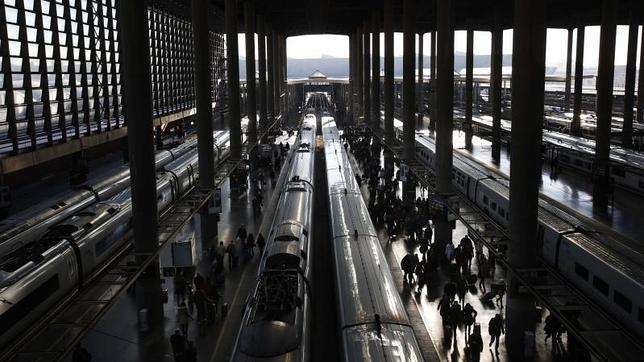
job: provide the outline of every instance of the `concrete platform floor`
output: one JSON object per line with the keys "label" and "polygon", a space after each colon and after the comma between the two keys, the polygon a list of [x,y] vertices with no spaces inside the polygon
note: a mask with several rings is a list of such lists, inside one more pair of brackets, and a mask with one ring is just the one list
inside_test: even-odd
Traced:
{"label": "concrete platform floor", "polygon": [[[430,337],[438,360],[443,361],[466,361],[465,348],[465,331],[462,325],[457,329],[456,340],[450,338],[446,339],[441,317],[437,308],[442,296],[444,284],[448,282],[450,278],[445,266],[441,266],[429,281],[429,285],[419,287],[416,283],[409,285],[402,281],[403,272],[400,267],[401,260],[409,251],[403,238],[399,237],[389,243],[386,231],[382,228],[378,228],[378,232],[383,249],[388,259],[392,273],[397,283],[403,287],[399,289],[404,302],[408,305],[408,313],[413,322],[412,312],[415,307],[422,319],[423,325]],[[475,293],[467,292],[464,303],[470,303],[478,313],[475,323],[480,323],[484,348],[479,361],[510,361],[505,348],[505,335],[502,335],[498,355],[494,353],[494,348],[488,349],[490,338],[488,331],[489,320],[497,313],[501,313],[505,318],[505,309],[501,306],[487,303],[482,299],[483,292],[477,288]],[[567,355],[560,353],[553,353],[550,340],[545,343],[544,323],[540,323],[536,326],[535,335],[535,355],[532,361],[567,361]],[[462,223],[456,222],[456,228],[452,233],[452,240],[454,245],[458,245],[461,238],[467,234],[467,229]],[[494,277],[487,280],[486,287],[489,292],[491,282],[505,279],[505,271],[497,265],[494,273]],[[365,182],[362,187],[363,196],[368,203],[369,193],[368,187]],[[361,166],[351,154],[354,171],[358,168],[362,174]],[[477,274],[477,263],[475,257],[472,261],[472,274]],[[398,196],[402,198],[402,182],[398,188]],[[423,195],[421,189],[417,188],[416,193],[417,197]],[[563,347],[567,342],[566,333],[562,337]],[[548,312],[544,312],[540,321],[545,321]],[[417,247],[411,251],[420,255]],[[381,154],[381,166],[384,166],[384,159]],[[394,165],[394,174],[399,169]],[[503,298],[503,307],[506,302]]]}

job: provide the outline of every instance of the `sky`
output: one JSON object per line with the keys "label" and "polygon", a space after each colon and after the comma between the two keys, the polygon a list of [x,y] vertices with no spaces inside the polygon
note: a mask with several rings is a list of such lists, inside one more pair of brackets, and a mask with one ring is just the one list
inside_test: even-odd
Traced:
{"label": "sky", "polygon": [[[323,56],[344,57],[349,57],[349,36],[324,34],[322,35],[310,35],[291,37],[287,38],[287,53],[289,58],[319,58]],[[550,66],[566,64],[567,29],[548,29],[547,34],[546,65]],[[591,26],[586,28],[584,53],[584,63],[585,67],[597,66],[598,60],[600,31],[599,26]],[[628,39],[628,26],[617,26],[615,65],[625,65]],[[480,32],[476,31],[474,37],[474,53],[478,55],[485,55],[490,54],[491,36],[490,32]],[[466,52],[466,31],[455,31],[455,51]],[[503,54],[512,54],[512,30],[504,30]],[[403,51],[402,46],[403,42],[402,33],[394,33],[394,56],[402,56]],[[424,53],[428,55],[432,35],[428,33],[423,38]],[[245,56],[245,43],[244,34],[239,34],[239,56]],[[384,55],[384,37],[381,33],[380,42],[381,55]],[[638,41],[638,53],[640,48],[642,30]],[[576,31],[574,31],[573,42],[574,47],[576,43]],[[573,48],[573,62],[576,53]],[[255,37],[256,49],[257,47],[257,37]]]}

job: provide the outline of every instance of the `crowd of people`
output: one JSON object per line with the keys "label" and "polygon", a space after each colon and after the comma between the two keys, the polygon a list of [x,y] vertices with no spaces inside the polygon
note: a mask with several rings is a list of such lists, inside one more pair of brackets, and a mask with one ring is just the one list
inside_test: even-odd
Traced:
{"label": "crowd of people", "polygon": [[[388,150],[384,150],[385,167],[381,166],[381,153],[383,149],[380,143],[367,132],[359,129],[348,129],[343,135],[344,147],[352,152],[360,166],[362,174],[356,171],[356,178],[359,185],[366,185],[369,193],[368,208],[375,226],[385,228],[390,241],[403,239],[408,252],[401,260],[404,282],[409,289],[419,294],[423,288],[439,278],[433,278],[439,268],[450,278],[443,286],[443,294],[438,303],[438,310],[442,318],[446,341],[456,340],[457,327],[463,326],[465,334],[466,351],[470,360],[478,360],[483,348],[483,342],[480,325],[477,321],[478,313],[472,305],[466,301],[466,294],[482,292],[482,301],[491,300],[496,297],[496,305],[501,309],[505,288],[503,281],[488,281],[494,276],[496,261],[496,253],[489,250],[485,251],[482,245],[474,243],[468,235],[464,236],[456,246],[451,240],[437,240],[434,236],[434,221],[441,217],[442,208],[427,197],[405,200],[399,196],[405,190],[399,190],[401,178],[400,170],[394,173],[395,157]],[[501,313],[496,313],[488,323],[488,332],[490,336],[490,346],[498,354],[499,340],[504,331],[504,322]],[[411,175],[405,175],[410,190],[415,190],[418,184]],[[476,271],[474,274],[472,264],[476,261]],[[553,333],[553,341],[558,337]]]}

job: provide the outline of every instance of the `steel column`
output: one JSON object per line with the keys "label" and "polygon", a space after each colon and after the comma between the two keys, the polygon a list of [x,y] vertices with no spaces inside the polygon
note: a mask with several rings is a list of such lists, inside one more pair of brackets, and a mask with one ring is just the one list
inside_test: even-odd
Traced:
{"label": "steel column", "polygon": [[[122,53],[121,60],[125,94],[125,112],[128,123],[128,139],[130,166],[132,202],[132,212],[134,239],[134,250],[144,258],[146,254],[155,251],[158,247],[156,176],[154,160],[154,143],[152,133],[153,118],[152,107],[151,74],[147,14],[147,3],[128,0],[120,0],[120,26],[122,34]],[[150,326],[155,326],[162,322],[163,316],[159,270],[158,264],[151,266],[137,282],[137,300],[139,307],[147,309]]]}
{"label": "steel column", "polygon": [[414,96],[415,86],[414,66],[415,60],[415,18],[416,4],[414,0],[404,0],[403,3],[403,95],[403,131],[404,157],[406,161],[412,161],[415,157],[415,100]]}
{"label": "steel column", "polygon": [[573,104],[573,119],[571,125],[571,134],[575,136],[581,136],[580,120],[582,108],[583,80],[584,42],[585,44],[585,27],[582,25],[577,28],[575,71],[575,90]]}
{"label": "steel column", "polygon": [[493,122],[492,127],[492,157],[495,163],[500,161],[501,139],[501,118],[502,96],[502,64],[503,56],[502,52],[503,36],[503,29],[501,25],[501,7],[495,8],[494,23],[494,27],[492,33],[491,61],[490,78],[490,96],[489,98],[491,102]]}
{"label": "steel column", "polygon": [[274,40],[275,36],[274,31],[271,30],[271,26],[267,25],[266,29],[267,39],[267,47],[266,51],[267,55],[267,98],[268,114],[272,121],[277,117],[274,99],[275,95],[274,86],[275,82],[274,65]]}
{"label": "steel column", "polygon": [[381,120],[380,111],[380,11],[374,11],[372,15],[372,36],[373,42],[372,65],[372,74],[371,93],[372,99],[371,124],[373,128],[377,130],[380,129],[380,118]]}
{"label": "steel column", "polygon": [[437,109],[436,90],[436,48],[437,44],[436,39],[437,32],[435,31],[431,33],[430,48],[430,111],[430,115],[429,130],[433,132],[436,128]]}
{"label": "steel column", "polygon": [[363,35],[363,65],[363,69],[364,75],[363,79],[364,103],[364,110],[363,114],[364,118],[364,124],[368,126],[371,124],[371,118],[370,114],[371,110],[371,89],[370,91],[371,77],[370,71],[371,67],[370,61],[371,51],[371,39],[369,23],[368,21],[365,21],[363,27],[364,30]]}
{"label": "steel column", "polygon": [[593,205],[601,209],[608,205],[608,194],[610,190],[610,166],[609,162],[610,134],[612,119],[612,113],[614,69],[616,26],[618,11],[618,2],[611,0],[602,0],[602,12],[599,59],[597,82],[597,118],[595,154],[593,172]]}
{"label": "steel column", "polygon": [[573,29],[569,27],[568,32],[567,50],[566,67],[565,90],[565,95],[564,100],[565,104],[564,108],[567,113],[570,109],[571,84],[572,53]]}
{"label": "steel column", "polygon": [[254,144],[257,140],[257,122],[256,87],[255,54],[255,12],[253,3],[247,0],[244,4],[245,40],[246,52],[246,67],[247,89],[247,115],[249,119],[248,132],[248,136],[249,144]]}
{"label": "steel column", "polygon": [[[541,178],[541,150],[544,98],[546,29],[545,24],[546,11],[544,0],[515,0],[514,22],[512,94],[513,104],[513,118],[521,121],[513,122],[512,131],[510,197],[510,223],[509,230],[512,243],[509,247],[508,254],[509,262],[518,267],[529,267],[536,264],[539,186]],[[511,360],[525,359],[523,344],[525,330],[534,332],[535,318],[526,317],[534,315],[535,307],[531,296],[520,292],[516,276],[510,274],[507,301],[507,321],[506,344]]]}
{"label": "steel column", "polygon": [[465,135],[466,149],[472,150],[472,134],[473,90],[473,48],[474,32],[471,28],[467,30],[466,49],[466,63],[465,104]]}
{"label": "steel column", "polygon": [[[436,156],[435,171],[437,180],[436,189],[439,194],[444,197],[452,193],[452,169],[453,147],[452,143],[453,121],[454,65],[454,0],[443,0],[437,2],[437,55],[436,106]],[[436,239],[439,244],[439,250],[443,250],[444,244],[452,238],[452,229],[446,217],[436,221]]]}
{"label": "steel column", "polygon": [[364,92],[363,81],[364,79],[363,68],[364,70],[363,55],[364,48],[363,43],[363,36],[359,26],[356,31],[357,55],[356,59],[358,83],[357,84],[358,110],[358,124],[361,124],[364,119],[364,96],[363,98]]}
{"label": "steel column", "polygon": [[241,127],[240,102],[239,65],[237,30],[237,0],[225,0],[225,20],[226,38],[227,44],[226,48],[227,54],[227,74],[228,96],[230,119],[230,137],[231,159],[241,159],[242,134]]}
{"label": "steel column", "polygon": [[272,39],[272,62],[269,62],[272,68],[273,78],[273,97],[275,117],[279,116],[281,114],[280,103],[280,89],[279,66],[280,61],[279,50],[279,35],[274,28],[272,31],[273,34]]}
{"label": "steel column", "polygon": [[423,120],[424,91],[423,90],[423,39],[424,33],[421,32],[417,35],[419,36],[418,49],[418,58],[417,65],[418,73],[417,90],[417,94],[416,98],[418,105],[418,121],[417,128],[422,128]]}
{"label": "steel column", "polygon": [[267,90],[266,67],[266,36],[264,16],[260,14],[257,18],[258,34],[258,61],[259,83],[259,112],[260,116],[259,123],[259,129],[262,134],[268,124],[267,103]]}
{"label": "steel column", "polygon": [[394,103],[394,92],[393,88],[394,68],[394,54],[393,49],[394,45],[393,32],[394,6],[394,0],[385,0],[384,3],[384,111],[385,119],[384,117],[385,134],[388,140],[394,137],[393,123]]}
{"label": "steel column", "polygon": [[204,188],[213,187],[214,177],[213,130],[212,116],[210,70],[209,47],[208,8],[207,0],[192,0],[192,26],[194,41],[194,62],[196,106],[197,114],[196,113],[198,144],[199,185]]}
{"label": "steel column", "polygon": [[622,146],[628,148],[632,148],[633,128],[633,112],[634,100],[635,84],[637,48],[639,25],[640,16],[639,15],[639,1],[633,1],[630,17],[628,44],[627,59],[625,81],[625,90],[623,115]]}

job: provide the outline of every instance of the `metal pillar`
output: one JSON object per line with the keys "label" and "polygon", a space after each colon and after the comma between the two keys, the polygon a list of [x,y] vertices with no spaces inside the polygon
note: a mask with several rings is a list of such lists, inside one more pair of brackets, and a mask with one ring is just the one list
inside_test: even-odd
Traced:
{"label": "metal pillar", "polygon": [[644,122],[644,41],[641,42],[640,57],[639,71],[638,82],[638,88],[637,109],[637,117],[636,119],[638,123]]}
{"label": "metal pillar", "polygon": [[569,27],[568,32],[567,55],[566,67],[565,90],[565,94],[564,101],[565,103],[564,108],[567,113],[570,109],[571,84],[572,57],[572,49],[573,33],[573,29]]}
{"label": "metal pillar", "polygon": [[370,88],[371,80],[370,81],[371,76],[370,72],[371,66],[370,62],[371,50],[371,37],[369,29],[368,21],[365,21],[364,27],[363,40],[363,57],[364,55],[363,64],[363,69],[364,75],[363,79],[364,103],[364,110],[363,114],[364,118],[364,125],[371,125],[371,119],[370,115],[371,109],[371,92]]}
{"label": "metal pillar", "polygon": [[[154,153],[152,101],[150,52],[148,26],[148,10],[145,2],[121,0],[119,4],[121,35],[121,58],[126,118],[128,125],[128,144],[130,165],[132,208],[132,220],[135,252],[144,255],[155,251],[158,246],[158,227],[155,158]],[[148,310],[148,322],[150,326],[156,326],[163,322],[159,268],[154,262],[136,282],[136,297],[138,308]]]}
{"label": "metal pillar", "polygon": [[372,87],[371,91],[372,99],[372,112],[371,120],[373,129],[380,129],[381,118],[380,113],[380,22],[380,11],[374,11],[372,18],[373,46],[372,61]]}
{"label": "metal pillar", "polygon": [[[364,105],[364,93],[363,80],[364,76],[363,71],[364,65],[362,60],[363,58],[363,40],[362,33],[359,26],[356,31],[356,40],[357,50],[356,63],[357,67],[356,71],[357,77],[357,83],[356,87],[357,91],[358,105],[357,109],[358,119],[363,119]],[[360,124],[361,120],[357,122]]]}
{"label": "metal pillar", "polygon": [[394,137],[393,124],[394,98],[393,80],[394,76],[394,54],[393,49],[394,45],[393,32],[394,4],[394,0],[385,0],[384,3],[384,117],[384,129],[386,137],[390,139]]}
{"label": "metal pillar", "polygon": [[[452,193],[452,169],[453,147],[452,141],[453,121],[454,63],[454,0],[437,1],[437,60],[436,103],[436,162],[437,192],[444,197]],[[447,219],[440,218],[436,223],[436,240],[439,244],[439,251],[452,237],[452,229]]]}
{"label": "metal pillar", "polygon": [[429,130],[433,132],[436,128],[437,109],[436,90],[436,38],[437,32],[435,31],[431,33],[430,48],[430,111],[430,115]]}
{"label": "metal pillar", "polygon": [[423,81],[423,39],[424,33],[420,32],[419,34],[418,53],[418,59],[417,63],[418,71],[418,86],[417,97],[416,97],[418,105],[418,123],[417,128],[422,128],[423,120],[423,106],[424,102]]}
{"label": "metal pillar", "polygon": [[228,103],[230,118],[230,138],[231,158],[236,159],[241,159],[241,147],[242,143],[240,105],[240,94],[238,54],[237,25],[237,7],[236,0],[225,0],[225,23],[226,35],[227,69]]}
{"label": "metal pillar", "polygon": [[623,113],[622,147],[632,148],[633,128],[633,114],[635,83],[637,48],[639,25],[639,2],[635,1],[632,4],[633,8],[630,14],[629,34],[625,82],[624,108]]}
{"label": "metal pillar", "polygon": [[599,60],[597,82],[597,117],[596,142],[593,175],[593,205],[601,209],[608,205],[608,194],[610,190],[609,177],[609,162],[610,134],[612,119],[612,107],[614,72],[616,24],[618,9],[618,2],[611,0],[602,0],[602,13],[600,43]]}
{"label": "metal pillar", "polygon": [[345,118],[344,123],[345,125],[349,123],[349,121],[353,122],[354,112],[354,102],[355,72],[355,68],[354,64],[355,60],[355,38],[354,34],[349,34],[349,85],[348,89],[349,95],[348,100],[349,112],[348,117]]}
{"label": "metal pillar", "polygon": [[209,34],[208,23],[208,7],[207,0],[192,0],[192,25],[194,41],[194,48],[195,93],[197,113],[198,158],[199,170],[199,186],[205,188],[212,187],[214,182],[213,126],[212,119],[212,110],[210,72]]}
{"label": "metal pillar", "polygon": [[267,42],[267,77],[268,81],[267,86],[267,96],[268,114],[271,120],[275,120],[276,116],[277,116],[275,106],[274,98],[275,94],[274,89],[275,85],[275,77],[273,65],[274,65],[274,39],[275,35],[270,26],[266,26]]}
{"label": "metal pillar", "polygon": [[472,29],[467,29],[466,50],[466,63],[465,104],[465,135],[466,149],[472,150],[472,129],[473,85],[473,43],[474,33]]}
{"label": "metal pillar", "polygon": [[503,36],[503,30],[501,26],[501,20],[500,7],[495,8],[494,23],[494,28],[492,32],[491,62],[490,81],[490,96],[489,98],[491,102],[493,122],[492,127],[492,157],[494,162],[500,162],[501,138],[501,117],[502,95],[502,64],[503,56],[502,52]]}
{"label": "metal pillar", "polygon": [[255,12],[253,3],[247,0],[244,4],[245,40],[246,54],[246,67],[247,89],[247,115],[249,119],[248,130],[248,141],[250,145],[257,141],[257,118],[256,89],[255,54]]}
{"label": "metal pillar", "polygon": [[413,160],[415,157],[415,143],[414,139],[415,133],[415,106],[414,95],[415,81],[414,77],[415,49],[415,34],[414,30],[416,5],[414,0],[404,0],[403,3],[403,101],[403,130],[404,160]]}
{"label": "metal pillar", "polygon": [[[415,17],[416,5],[415,0],[404,0],[403,3],[403,127],[404,161],[409,162],[413,161],[415,157],[415,96],[415,78],[414,74],[415,54]],[[403,203],[406,205],[412,205],[415,199],[415,188],[411,180],[407,180],[403,185]]]}
{"label": "metal pillar", "polygon": [[259,15],[257,18],[258,42],[258,60],[259,82],[259,112],[260,116],[259,123],[259,129],[262,134],[267,127],[268,120],[267,107],[267,90],[266,67],[266,50],[265,23],[263,15]]}
{"label": "metal pillar", "polygon": [[575,67],[575,89],[573,109],[573,119],[571,125],[571,134],[575,136],[581,136],[580,118],[581,114],[583,85],[583,68],[584,54],[585,32],[585,28],[583,25],[577,28],[576,54]]}
{"label": "metal pillar", "polygon": [[[545,2],[541,0],[515,0],[515,11],[512,88],[513,110],[513,118],[521,121],[512,124],[511,170],[510,191],[510,235],[512,243],[508,250],[509,261],[514,265],[521,268],[528,268],[537,262],[538,191],[541,178],[541,168],[540,164],[544,99],[546,29],[545,24]],[[536,318],[529,318],[535,314],[534,300],[528,295],[520,293],[518,283],[514,275],[510,275],[508,289],[506,319],[506,345],[511,360],[520,360],[524,358],[523,340],[526,331],[534,331]]]}
{"label": "metal pillar", "polygon": [[271,66],[271,70],[273,74],[273,86],[272,90],[273,94],[273,107],[275,114],[276,119],[281,113],[280,104],[280,89],[279,66],[280,61],[279,52],[279,35],[276,30],[273,29],[272,32],[272,62],[269,62]]}

